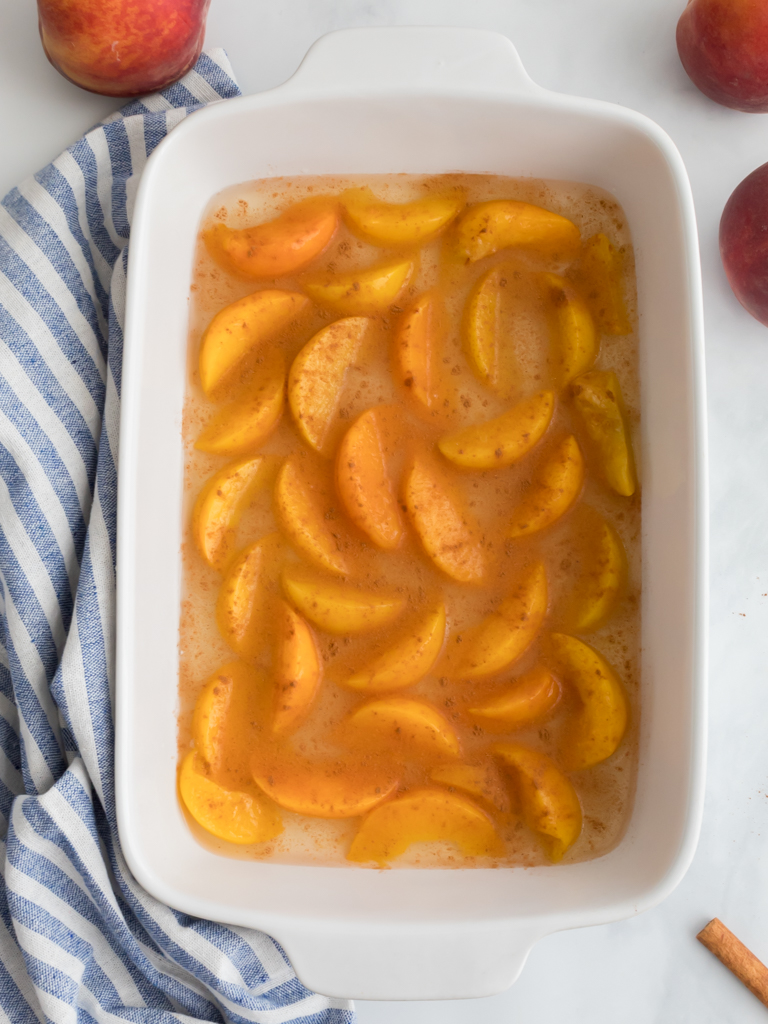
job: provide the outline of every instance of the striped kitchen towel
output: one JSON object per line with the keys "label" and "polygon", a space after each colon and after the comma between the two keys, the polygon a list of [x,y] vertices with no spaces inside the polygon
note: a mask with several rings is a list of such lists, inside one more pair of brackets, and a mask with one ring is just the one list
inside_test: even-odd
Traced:
{"label": "striped kitchen towel", "polygon": [[41,172],[12,191],[0,204],[0,837],[0,1022],[152,1022],[188,1021],[349,1024],[354,1018],[351,1004],[314,995],[300,984],[279,945],[259,932],[195,919],[160,904],[140,888],[125,865],[116,830],[113,715],[116,504],[118,431],[127,250],[136,186],[148,155],[173,127],[202,104],[240,94],[223,52],[206,52],[188,75],[166,91],[129,104],[96,127]]}

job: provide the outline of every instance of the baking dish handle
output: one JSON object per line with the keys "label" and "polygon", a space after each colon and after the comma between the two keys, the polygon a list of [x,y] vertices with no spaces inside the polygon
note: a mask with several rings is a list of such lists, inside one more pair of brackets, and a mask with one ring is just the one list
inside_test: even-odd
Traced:
{"label": "baking dish handle", "polygon": [[393,92],[489,92],[528,95],[545,91],[530,79],[511,41],[499,33],[477,29],[425,27],[386,27],[340,30],[323,36],[312,45],[296,72],[280,89],[314,96],[341,92],[354,95],[369,95],[380,91]]}

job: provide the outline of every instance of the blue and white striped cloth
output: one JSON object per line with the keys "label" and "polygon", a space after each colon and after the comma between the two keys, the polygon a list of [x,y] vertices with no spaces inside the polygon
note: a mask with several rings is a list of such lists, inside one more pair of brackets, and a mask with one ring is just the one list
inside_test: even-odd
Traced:
{"label": "blue and white striped cloth", "polygon": [[139,887],[127,868],[119,845],[115,814],[113,706],[117,455],[127,243],[136,186],[148,155],[173,127],[202,104],[240,94],[223,52],[207,52],[183,80],[162,93],[131,103],[99,125],[36,176],[12,191],[0,205],[0,836],[0,1023],[130,1021],[155,1024],[177,1021],[349,1024],[355,1019],[350,1003],[313,995],[300,984],[279,945],[262,933],[194,919],[161,905]]}

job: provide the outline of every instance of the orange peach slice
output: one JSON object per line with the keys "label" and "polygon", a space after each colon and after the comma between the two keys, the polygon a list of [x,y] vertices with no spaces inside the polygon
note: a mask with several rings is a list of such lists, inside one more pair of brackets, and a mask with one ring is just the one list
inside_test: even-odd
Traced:
{"label": "orange peach slice", "polygon": [[347,368],[357,360],[372,321],[365,317],[349,317],[337,321],[322,329],[307,343],[295,359],[290,371],[288,387],[289,403],[295,421],[302,436],[313,449],[322,452],[332,420],[338,408]]}
{"label": "orange peach slice", "polygon": [[289,541],[303,555],[315,565],[338,575],[345,575],[348,570],[347,562],[339,549],[339,545],[325,519],[325,511],[311,482],[301,470],[295,458],[290,457],[284,464],[278,475],[275,487],[275,505],[278,522]]}
{"label": "orange peach slice", "polygon": [[275,590],[283,554],[283,544],[281,536],[275,533],[266,536],[246,547],[235,559],[227,571],[219,592],[216,613],[218,627],[223,638],[231,648],[246,659],[254,659],[264,646],[268,632],[265,621],[269,605],[269,587]]}
{"label": "orange peach slice", "polygon": [[192,535],[202,556],[208,564],[217,569],[222,569],[230,556],[237,524],[246,498],[255,487],[266,482],[273,464],[263,456],[251,456],[229,464],[207,481],[200,493],[193,510],[192,521]]}
{"label": "orange peach slice", "polygon": [[233,679],[227,670],[229,666],[225,666],[217,672],[207,681],[196,702],[192,722],[192,736],[196,749],[205,762],[214,770],[218,769],[221,758],[221,745],[222,735],[232,697]]}
{"label": "orange peach slice", "polygon": [[325,306],[344,316],[364,316],[385,312],[397,299],[410,280],[414,267],[413,261],[407,260],[367,269],[327,276],[321,280],[305,283],[304,287],[309,296],[320,305]]}
{"label": "orange peach slice", "polygon": [[529,536],[548,527],[565,514],[577,499],[583,487],[585,472],[584,459],[575,438],[569,435],[551,451],[540,465],[529,489],[513,513],[507,535],[510,539]]}
{"label": "orange peach slice", "polygon": [[427,554],[443,572],[457,581],[467,583],[480,583],[486,574],[486,560],[477,525],[462,507],[459,496],[437,467],[423,458],[417,457],[405,479],[404,488],[404,499],[409,516]]}
{"label": "orange peach slice", "polygon": [[623,410],[623,402],[618,379],[613,371],[593,371],[582,376],[573,382],[572,388],[574,403],[597,450],[602,470],[609,485],[621,496],[632,496],[637,486],[632,448]]}
{"label": "orange peach slice", "polygon": [[183,761],[179,774],[179,790],[185,806],[196,822],[206,830],[222,840],[241,845],[265,842],[276,837],[284,830],[279,816],[273,808],[247,793],[227,790],[215,783],[203,773],[200,760],[193,750]]}
{"label": "orange peach slice", "polygon": [[373,810],[362,823],[347,853],[347,860],[360,863],[373,862],[382,867],[405,852],[414,842],[452,843],[465,856],[503,856],[504,845],[487,813],[464,796],[441,789],[423,788],[412,791]]}
{"label": "orange peach slice", "polygon": [[321,630],[339,635],[363,633],[390,624],[400,615],[406,604],[406,599],[398,594],[384,589],[368,591],[346,584],[319,578],[298,568],[283,571],[282,584],[287,597],[302,614]]}
{"label": "orange peach slice", "polygon": [[289,606],[281,602],[278,614],[279,638],[275,661],[275,710],[272,726],[273,733],[283,735],[294,731],[307,716],[318,689],[322,676],[322,665],[312,631],[305,621]]}
{"label": "orange peach slice", "polygon": [[472,290],[465,309],[463,327],[464,349],[471,367],[476,377],[494,391],[500,391],[509,386],[509,360],[504,358],[505,353],[500,324],[500,312],[505,271],[503,267],[494,267],[483,275]]}
{"label": "orange peach slice", "polygon": [[591,368],[597,356],[599,341],[588,307],[571,283],[559,275],[544,273],[541,277],[550,300],[553,331],[552,345],[553,349],[552,362],[554,376],[561,387]]}
{"label": "orange peach slice", "polygon": [[347,761],[328,761],[315,763],[291,757],[285,759],[283,763],[270,763],[263,757],[258,755],[254,760],[253,772],[256,783],[276,804],[295,813],[324,818],[345,818],[358,816],[369,811],[392,795],[398,789],[399,779],[393,770],[383,769],[375,770],[364,766],[352,765]]}
{"label": "orange peach slice", "polygon": [[446,627],[446,607],[441,603],[405,635],[405,637],[363,669],[342,681],[346,687],[363,692],[384,692],[398,690],[415,684],[427,675],[436,662],[444,643]]}
{"label": "orange peach slice", "polygon": [[402,204],[390,203],[377,199],[369,187],[346,190],[340,197],[345,220],[352,231],[365,240],[379,246],[397,246],[420,245],[436,236],[456,217],[465,204],[463,197],[446,198],[429,197]]}
{"label": "orange peach slice", "polygon": [[405,533],[397,501],[386,465],[376,409],[368,409],[352,424],[340,444],[336,462],[336,481],[338,493],[351,520],[360,529],[379,547],[385,550],[394,550],[399,546]]}
{"label": "orange peach slice", "polygon": [[611,335],[628,335],[632,329],[627,311],[622,284],[622,257],[604,234],[598,233],[585,241],[579,264],[573,275],[580,285],[598,328],[604,333]]}
{"label": "orange peach slice", "polygon": [[548,756],[518,743],[499,743],[492,748],[507,769],[513,774],[520,801],[522,816],[529,828],[538,833],[548,855],[553,862],[559,861],[580,835],[582,826],[582,811],[576,791],[568,778]]}
{"label": "orange peach slice", "polygon": [[502,813],[508,813],[510,809],[509,795],[502,784],[498,771],[492,764],[479,765],[459,764],[449,764],[433,769],[430,774],[430,780],[461,791],[474,798],[484,802]]}
{"label": "orange peach slice", "polygon": [[607,620],[626,581],[627,569],[626,555],[620,538],[612,526],[595,513],[590,510],[597,523],[596,535],[588,539],[587,549],[582,563],[584,567],[568,596],[564,619],[568,628],[575,632],[589,632],[598,628]]}
{"label": "orange peach slice", "polygon": [[628,719],[628,702],[623,688],[614,670],[597,651],[577,638],[562,634],[551,634],[550,649],[555,670],[561,677],[565,685],[573,687],[581,700],[581,708],[569,722],[561,738],[560,758],[564,768],[570,771],[579,770],[600,763],[612,755],[619,745],[625,733]]}
{"label": "orange peach slice", "polygon": [[558,702],[561,696],[560,685],[546,668],[538,666],[532,670],[519,677],[509,689],[478,707],[468,709],[470,714],[476,718],[486,729],[496,732],[508,732],[527,727],[545,718]]}
{"label": "orange peach slice", "polygon": [[401,380],[415,401],[428,410],[435,410],[439,404],[438,383],[438,362],[440,354],[438,350],[442,338],[441,313],[436,296],[430,291],[418,298],[401,319],[395,335],[395,354]]}
{"label": "orange peach slice", "polygon": [[282,415],[285,393],[285,367],[281,360],[275,360],[275,366],[271,373],[234,403],[228,405],[212,418],[198,437],[194,447],[199,450],[215,454],[240,454],[253,450],[263,443],[276,427]]}
{"label": "orange peach slice", "polygon": [[274,289],[266,289],[247,296],[227,306],[214,317],[203,336],[199,358],[199,369],[201,385],[206,395],[210,396],[231,377],[246,359],[256,353],[263,344],[272,339],[307,307],[309,299],[298,293]]}
{"label": "orange peach slice", "polygon": [[342,727],[347,735],[352,735],[357,742],[364,742],[366,748],[372,745],[388,750],[402,746],[409,756],[432,758],[456,758],[461,756],[461,744],[454,728],[437,708],[425,701],[402,697],[387,697],[366,702],[350,713]]}
{"label": "orange peach slice", "polygon": [[536,248],[551,253],[556,252],[565,256],[573,254],[579,245],[580,235],[578,228],[569,220],[541,207],[517,201],[497,200],[472,205],[460,218],[456,225],[456,238],[459,254],[471,263],[506,248]]}
{"label": "orange peach slice", "polygon": [[542,438],[551,421],[555,404],[555,394],[551,391],[542,391],[521,401],[505,413],[485,423],[467,427],[441,438],[437,446],[444,456],[456,464],[466,468],[485,470],[508,466],[522,459]]}

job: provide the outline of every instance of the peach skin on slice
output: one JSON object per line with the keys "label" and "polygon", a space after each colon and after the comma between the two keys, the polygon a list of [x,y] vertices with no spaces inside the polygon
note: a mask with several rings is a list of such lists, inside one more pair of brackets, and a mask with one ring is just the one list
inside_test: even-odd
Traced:
{"label": "peach skin on slice", "polygon": [[552,350],[551,363],[555,379],[560,386],[564,386],[591,367],[597,356],[599,341],[590,312],[586,304],[572,284],[564,278],[552,273],[542,273],[541,278],[549,298],[552,327]]}
{"label": "peach skin on slice", "polygon": [[366,411],[350,426],[339,447],[336,462],[336,484],[339,495],[350,519],[361,530],[379,547],[385,550],[395,550],[401,543],[405,531],[398,504],[386,465],[381,433],[377,417],[377,410],[373,408]]}
{"label": "peach skin on slice", "polygon": [[404,853],[411,844],[418,842],[448,842],[454,844],[464,856],[503,856],[504,846],[489,815],[465,796],[435,788],[421,788],[407,793],[371,811],[361,824],[347,854],[347,860],[360,863],[373,862],[383,867]]}
{"label": "peach skin on slice", "polygon": [[472,797],[481,801],[503,813],[508,813],[511,808],[509,795],[503,785],[498,772],[492,763],[481,765],[457,764],[444,765],[432,770],[430,774],[430,780],[461,791]]}
{"label": "peach skin on slice", "polygon": [[236,401],[226,406],[210,420],[195,442],[195,449],[210,453],[235,455],[250,451],[261,445],[277,426],[282,415],[285,395],[285,366],[281,359],[276,359],[270,372]]}
{"label": "peach skin on slice", "polygon": [[466,468],[484,470],[508,466],[520,460],[540,441],[550,424],[555,405],[555,396],[553,391],[541,391],[523,400],[501,415],[489,421],[465,428],[445,436],[439,440],[438,447],[442,454],[452,462]]}
{"label": "peach skin on slice", "polygon": [[269,631],[266,621],[272,591],[277,592],[280,566],[284,555],[284,544],[279,534],[272,533],[249,545],[239,553],[228,569],[221,586],[217,601],[216,616],[220,633],[229,646],[242,657],[248,659],[254,659],[266,644]]}
{"label": "peach skin on slice", "polygon": [[391,623],[400,615],[406,604],[406,599],[393,591],[383,590],[363,590],[351,585],[321,578],[317,575],[297,567],[284,570],[281,582],[286,596],[302,614],[321,630],[339,635],[364,633]]}
{"label": "peach skin on slice", "polygon": [[486,573],[486,560],[477,525],[462,507],[460,499],[451,484],[432,462],[416,456],[404,482],[404,498],[408,514],[427,554],[442,571],[455,580],[465,583],[481,583]]}
{"label": "peach skin on slice", "polygon": [[183,760],[179,774],[179,790],[184,804],[191,815],[200,826],[222,840],[241,845],[266,842],[283,832],[283,825],[275,809],[248,793],[226,790],[205,775],[199,757],[192,751]]}
{"label": "peach skin on slice", "polygon": [[322,453],[331,422],[338,408],[345,376],[349,366],[356,362],[372,322],[366,317],[349,317],[331,323],[313,336],[296,357],[290,370],[288,386],[289,404],[300,433],[311,447]]}
{"label": "peach skin on slice", "polygon": [[293,732],[307,716],[318,689],[322,676],[322,665],[312,631],[305,621],[284,602],[280,602],[278,613],[278,629],[279,637],[275,660],[275,710],[272,725],[273,733],[283,735]]}
{"label": "peach skin on slice", "polygon": [[559,861],[580,835],[582,826],[582,814],[580,802],[573,786],[569,779],[547,755],[517,743],[498,743],[492,749],[506,768],[513,774],[520,802],[523,819],[530,829],[538,833],[546,852],[553,862]]}
{"label": "peach skin on slice", "polygon": [[437,608],[429,612],[425,617],[409,630],[403,638],[388,650],[365,667],[342,681],[344,686],[362,692],[385,692],[403,689],[416,683],[429,673],[438,658],[444,642],[446,627],[446,607],[440,602]]}
{"label": "peach skin on slice", "polygon": [[256,755],[253,765],[253,775],[258,786],[278,805],[295,813],[324,818],[341,818],[356,817],[369,811],[392,795],[398,789],[399,779],[394,769],[381,768],[377,769],[363,765],[350,764],[349,760],[313,762],[295,757],[286,757],[281,761],[272,761],[267,757]]}
{"label": "peach skin on slice", "polygon": [[436,236],[456,217],[465,204],[464,198],[451,198],[429,197],[402,204],[385,202],[376,198],[368,186],[360,188],[350,189],[342,193],[341,202],[345,221],[353,233],[376,246],[399,246],[420,245]]}
{"label": "peach skin on slice", "polygon": [[559,702],[561,691],[558,682],[544,666],[537,666],[514,681],[511,687],[478,707],[468,709],[469,713],[487,730],[495,732],[509,732],[535,724],[547,716]]}
{"label": "peach skin on slice", "polygon": [[573,275],[582,290],[598,328],[606,335],[628,335],[632,329],[627,312],[622,285],[622,257],[604,234],[598,233],[589,238],[584,244],[581,257]]}
{"label": "peach skin on slice", "polygon": [[192,522],[192,533],[199,551],[206,562],[215,569],[223,569],[231,553],[236,528],[245,500],[252,489],[266,482],[272,467],[271,461],[262,456],[250,456],[229,464],[207,481],[200,493],[193,509]]}
{"label": "peach skin on slice", "polygon": [[599,763],[611,756],[620,744],[626,729],[628,717],[628,702],[623,688],[614,670],[596,650],[575,637],[555,633],[550,636],[549,643],[553,666],[565,685],[573,687],[581,701],[581,708],[568,723],[561,738],[560,749],[560,760],[566,770],[571,771],[583,769]]}
{"label": "peach skin on slice", "polygon": [[335,203],[319,203],[315,200],[296,204],[271,221],[243,229],[232,229],[220,223],[204,233],[204,241],[211,257],[228,270],[254,278],[275,278],[294,273],[304,267],[323,251],[331,240],[338,226],[338,211]]}
{"label": "peach skin on slice", "polygon": [[373,746],[387,750],[403,747],[403,756],[433,759],[454,759],[461,756],[461,745],[455,729],[437,708],[425,701],[398,696],[369,700],[350,713],[340,727],[340,732],[369,748]]}
{"label": "peach skin on slice", "polygon": [[469,207],[456,223],[456,240],[459,254],[471,263],[507,248],[532,248],[568,256],[574,254],[579,245],[580,235],[578,228],[569,220],[544,208],[518,201],[498,200],[475,204]]}
{"label": "peach skin on slice", "polygon": [[442,310],[434,293],[426,292],[417,299],[405,313],[399,323],[394,338],[395,353],[400,379],[414,400],[427,410],[435,410],[439,404],[438,384],[439,362],[442,337]]}
{"label": "peach skin on slice", "polygon": [[623,410],[623,402],[618,378],[613,371],[593,371],[574,380],[572,387],[575,405],[596,448],[604,476],[610,486],[619,494],[627,497],[633,494],[637,486],[632,448]]}
{"label": "peach skin on slice", "polygon": [[415,265],[412,260],[401,261],[340,274],[327,275],[322,279],[304,283],[305,292],[316,302],[344,316],[367,316],[386,311],[397,299],[410,280]]}
{"label": "peach skin on slice", "polygon": [[568,596],[565,607],[564,620],[568,629],[574,632],[590,632],[600,627],[608,618],[626,582],[627,570],[626,554],[621,540],[613,527],[595,512],[588,509],[596,530],[588,539],[582,562],[583,568]]}
{"label": "peach skin on slice", "polygon": [[275,486],[275,505],[278,522],[289,542],[314,565],[338,575],[345,575],[348,570],[347,562],[339,548],[339,544],[327,524],[323,507],[318,494],[294,457],[289,457],[279,472]]}
{"label": "peach skin on slice", "polygon": [[472,290],[465,309],[463,321],[463,334],[464,350],[475,376],[490,389],[498,392],[508,387],[510,381],[506,379],[509,375],[508,368],[505,362],[500,323],[500,309],[505,271],[503,267],[493,267],[483,275]]}
{"label": "peach skin on slice", "polygon": [[584,459],[575,438],[569,435],[548,454],[538,468],[530,487],[513,513],[506,536],[511,539],[529,536],[548,527],[568,511],[577,499],[583,487],[585,472]]}
{"label": "peach skin on slice", "polygon": [[237,369],[266,342],[271,340],[308,306],[308,298],[298,293],[275,289],[266,289],[251,294],[227,306],[214,317],[203,336],[199,357],[200,382],[205,394],[209,397],[231,378]]}

